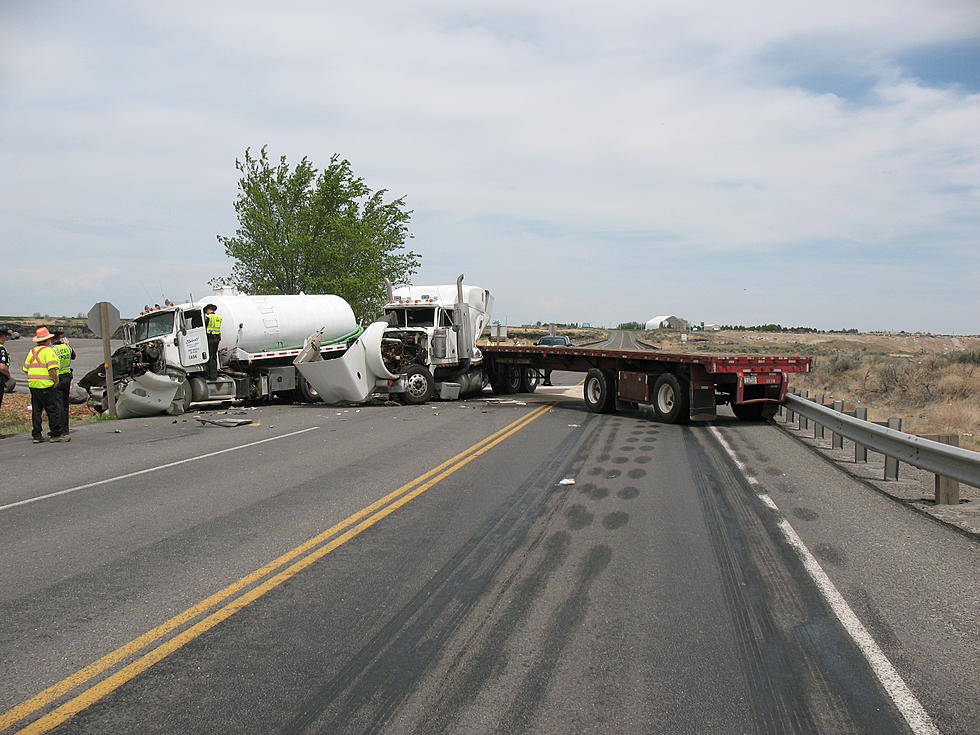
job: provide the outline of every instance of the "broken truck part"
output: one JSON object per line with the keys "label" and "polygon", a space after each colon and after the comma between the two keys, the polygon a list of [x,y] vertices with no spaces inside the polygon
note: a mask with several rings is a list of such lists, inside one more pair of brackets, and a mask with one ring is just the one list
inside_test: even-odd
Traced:
{"label": "broken truck part", "polygon": [[[483,365],[483,353],[477,346],[477,340],[489,323],[493,305],[493,296],[489,290],[475,286],[464,286],[462,274],[454,285],[412,286],[390,289],[382,320],[372,323],[338,359],[322,360],[318,349],[304,350],[294,361],[298,370],[327,402],[361,402],[376,394],[384,394],[408,404],[421,404],[433,397],[452,399],[482,391],[487,384],[487,373]],[[319,335],[310,336],[310,344],[318,343]]]}
{"label": "broken truck part", "polygon": [[[291,364],[312,330],[320,335],[319,354],[325,360],[342,353],[361,332],[349,303],[336,295],[244,295],[229,289],[221,289],[199,301],[151,310],[126,326],[127,344],[114,352],[112,362],[117,417],[151,416],[163,412],[179,416],[194,403],[239,399],[264,399],[275,395],[305,402],[319,400],[316,392]],[[208,347],[203,309],[206,304],[215,304],[222,321],[220,341],[217,348],[219,373],[215,380],[207,379]],[[105,368],[101,366],[84,376],[78,383],[89,392],[89,402],[97,411],[107,410]]]}

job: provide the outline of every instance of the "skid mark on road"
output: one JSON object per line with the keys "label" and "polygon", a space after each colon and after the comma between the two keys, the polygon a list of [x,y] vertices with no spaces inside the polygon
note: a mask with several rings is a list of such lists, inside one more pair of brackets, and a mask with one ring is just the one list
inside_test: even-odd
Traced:
{"label": "skid mark on road", "polygon": [[[760,482],[749,473],[747,468],[718,428],[712,426],[711,431],[724,451],[744,475],[744,479],[763,503],[774,512],[776,524],[784,540],[795,553],[823,599],[850,639],[856,646],[897,711],[915,735],[941,735],[931,718],[817,561],[768,494],[759,489]],[[895,732],[898,728],[885,722],[884,712],[874,708],[870,697],[855,699],[851,697],[851,711],[866,721],[859,724],[862,732]],[[837,667],[836,672],[842,679],[844,691],[852,695],[860,687],[855,672]],[[833,634],[825,633],[811,650],[825,654],[830,645],[827,640]],[[830,626],[814,624],[822,631],[830,631]],[[837,562],[846,563],[842,555],[837,555]],[[806,625],[800,628],[805,632]]]}
{"label": "skid mark on road", "polygon": [[[0,730],[9,727],[151,646],[155,647],[20,730],[17,735],[38,735],[47,732],[89,707],[187,644],[282,584],[505,440],[551,410],[553,404],[545,404],[524,415],[498,431],[262,567],[160,625],[0,715]],[[202,618],[197,618],[220,605],[218,609]]]}

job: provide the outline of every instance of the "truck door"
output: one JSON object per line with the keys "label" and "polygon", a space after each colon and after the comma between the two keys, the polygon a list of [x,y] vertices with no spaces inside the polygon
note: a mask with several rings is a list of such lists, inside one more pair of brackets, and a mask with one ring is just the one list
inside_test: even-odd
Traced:
{"label": "truck door", "polygon": [[208,359],[208,346],[203,315],[200,309],[184,311],[181,316],[181,327],[177,337],[180,360],[183,367],[189,367],[206,363]]}
{"label": "truck door", "polygon": [[458,332],[454,331],[453,313],[449,310],[439,309],[439,322],[436,326],[441,328],[447,336],[446,343],[447,344],[446,357],[447,361],[456,362],[458,358]]}

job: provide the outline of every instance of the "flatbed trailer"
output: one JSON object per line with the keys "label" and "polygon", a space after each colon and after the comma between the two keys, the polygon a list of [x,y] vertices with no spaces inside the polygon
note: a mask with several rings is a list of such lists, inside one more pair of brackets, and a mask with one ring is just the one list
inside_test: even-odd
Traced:
{"label": "flatbed trailer", "polygon": [[810,372],[810,357],[681,354],[647,350],[618,350],[584,347],[518,346],[482,346],[487,375],[495,393],[508,394],[533,391],[547,371],[558,370],[585,373],[584,398],[588,409],[597,413],[610,413],[643,405],[652,406],[658,420],[667,423],[681,423],[690,420],[710,420],[716,417],[716,406],[728,403],[739,420],[758,420],[772,417],[786,396],[790,372]]}

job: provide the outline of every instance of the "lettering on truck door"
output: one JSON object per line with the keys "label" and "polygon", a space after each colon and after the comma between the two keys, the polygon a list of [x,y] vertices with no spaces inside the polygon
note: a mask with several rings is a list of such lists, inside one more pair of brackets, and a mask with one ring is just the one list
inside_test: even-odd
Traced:
{"label": "lettering on truck door", "polygon": [[181,364],[186,367],[206,363],[208,358],[208,349],[203,316],[200,309],[185,311],[181,316],[183,328],[178,336],[178,347]]}

